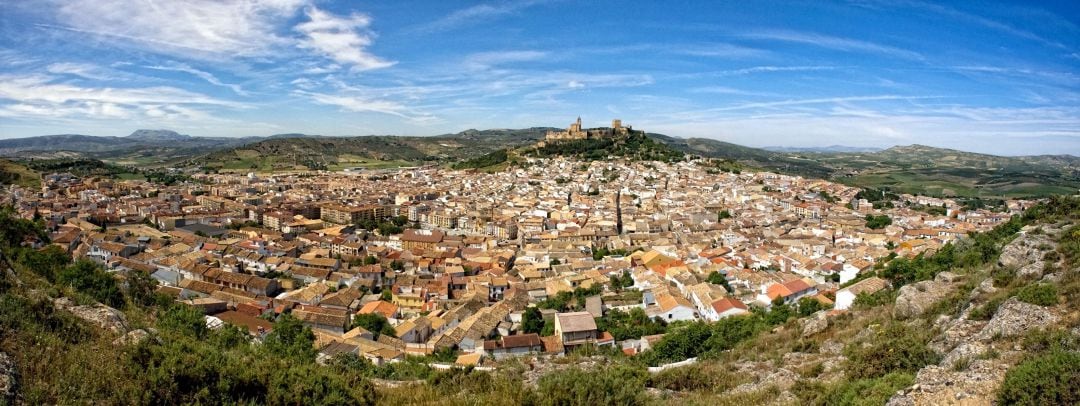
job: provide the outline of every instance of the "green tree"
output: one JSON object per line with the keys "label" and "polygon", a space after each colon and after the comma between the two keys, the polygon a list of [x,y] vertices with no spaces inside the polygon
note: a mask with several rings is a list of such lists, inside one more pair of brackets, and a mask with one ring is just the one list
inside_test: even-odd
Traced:
{"label": "green tree", "polygon": [[522,316],[522,331],[525,333],[535,333],[540,334],[544,328],[545,322],[539,308],[531,306],[526,308]]}
{"label": "green tree", "polygon": [[360,327],[372,333],[376,339],[381,335],[385,334],[391,336],[396,336],[396,331],[386,318],[382,315],[377,313],[371,313],[367,314],[358,314],[353,317],[352,326],[355,327]]}
{"label": "green tree", "polygon": [[314,361],[317,350],[314,347],[314,335],[311,330],[294,317],[288,314],[282,314],[274,324],[271,332],[266,335],[262,346],[269,352],[274,355],[306,362]]}
{"label": "green tree", "polygon": [[115,278],[92,261],[84,259],[78,261],[62,269],[59,274],[58,280],[59,284],[70,286],[79,292],[87,295],[102,303],[115,308],[123,308],[125,303],[124,297]]}

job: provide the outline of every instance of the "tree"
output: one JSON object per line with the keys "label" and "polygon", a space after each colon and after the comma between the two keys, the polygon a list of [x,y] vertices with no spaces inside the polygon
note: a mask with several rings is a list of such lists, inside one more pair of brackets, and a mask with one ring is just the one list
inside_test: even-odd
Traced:
{"label": "tree", "polygon": [[717,271],[714,271],[709,274],[707,278],[707,282],[713,284],[723,286],[728,293],[734,292],[733,288],[731,287],[724,274]]}
{"label": "tree", "polygon": [[306,362],[314,361],[317,350],[314,347],[314,335],[310,329],[302,324],[299,320],[289,314],[282,314],[274,324],[271,332],[264,337],[263,346],[270,353],[280,357],[294,359]]}
{"label": "tree", "polygon": [[718,213],[718,221],[721,220],[728,219],[732,217],[732,214],[727,210],[723,210]]}
{"label": "tree", "polygon": [[372,255],[369,255],[364,258],[364,265],[371,265],[378,264],[379,262],[378,258]]}
{"label": "tree", "polygon": [[123,308],[125,303],[124,297],[115,278],[90,260],[81,259],[75,263],[62,269],[59,274],[58,280],[59,284],[71,286],[77,291],[88,295],[106,305],[116,308]]}
{"label": "tree", "polygon": [[392,336],[396,336],[396,331],[382,314],[376,313],[371,313],[367,314],[358,314],[353,317],[352,327],[360,327],[372,333],[376,339],[381,335],[385,334]]}
{"label": "tree", "polygon": [[886,215],[881,215],[875,216],[868,213],[865,218],[866,222],[866,227],[873,229],[880,229],[892,224],[892,221],[890,217]]}
{"label": "tree", "polygon": [[386,289],[381,292],[380,296],[380,300],[387,302],[392,302],[393,300],[393,294],[391,289]]}
{"label": "tree", "polygon": [[539,308],[537,307],[527,307],[522,316],[522,331],[525,333],[535,333],[540,334],[543,330],[545,326],[545,322]]}

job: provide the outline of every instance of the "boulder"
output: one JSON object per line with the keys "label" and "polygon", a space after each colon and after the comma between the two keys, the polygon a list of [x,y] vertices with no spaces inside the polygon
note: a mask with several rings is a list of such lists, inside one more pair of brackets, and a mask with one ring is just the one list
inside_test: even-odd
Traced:
{"label": "boulder", "polygon": [[952,366],[933,365],[925,367],[918,372],[913,386],[894,395],[885,405],[892,406],[957,404],[955,405],[986,405],[991,404],[1002,381],[1009,365],[997,360],[973,360],[966,369],[958,371]]}
{"label": "boulder", "polygon": [[1012,297],[1002,303],[989,323],[977,334],[976,339],[983,341],[989,341],[1001,337],[1008,337],[1021,335],[1033,329],[1044,328],[1057,323],[1059,319],[1049,308],[1044,307],[1019,301],[1016,297]]}
{"label": "boulder", "polygon": [[128,330],[126,319],[123,313],[118,310],[99,303],[92,305],[75,305],[70,299],[64,298],[59,298],[54,300],[54,304],[56,308],[67,311],[79,318],[105,330],[111,331],[117,334],[126,334]]}
{"label": "boulder", "polygon": [[905,319],[920,316],[936,304],[947,297],[954,291],[955,287],[953,283],[935,280],[936,281],[922,281],[907,285],[900,288],[893,310],[894,317],[898,319]]}
{"label": "boulder", "polygon": [[829,324],[825,311],[819,311],[808,317],[799,320],[802,333],[802,337],[808,337],[821,332],[827,328]]}
{"label": "boulder", "polygon": [[957,346],[943,358],[939,365],[944,367],[953,368],[957,367],[960,363],[966,361],[970,362],[982,355],[990,348],[987,345],[979,342],[968,342]]}
{"label": "boulder", "polygon": [[792,387],[800,378],[798,374],[787,369],[781,368],[759,379],[755,382],[742,384],[733,389],[731,393],[735,394],[742,393],[750,393],[759,391],[774,385],[779,391],[786,391]]}
{"label": "boulder", "polygon": [[152,329],[137,329],[128,332],[113,341],[113,345],[135,345],[153,337],[156,335],[156,330]]}
{"label": "boulder", "polygon": [[[1043,255],[1040,247],[1055,246],[1053,240],[1045,234],[1037,234],[1035,235],[1024,233],[1003,247],[999,260],[999,264],[1006,267],[1023,268],[1033,263],[1040,262]],[[1041,273],[1041,264],[1038,271]]]}
{"label": "boulder", "polygon": [[17,371],[14,359],[5,353],[0,353],[0,404],[12,404],[16,395],[17,383]]}

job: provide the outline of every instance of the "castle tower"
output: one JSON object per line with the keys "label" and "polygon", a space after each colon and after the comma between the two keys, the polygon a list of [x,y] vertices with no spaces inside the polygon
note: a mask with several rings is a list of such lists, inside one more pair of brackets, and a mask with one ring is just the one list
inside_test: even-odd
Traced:
{"label": "castle tower", "polygon": [[620,129],[622,126],[621,119],[614,119],[613,118],[611,127],[616,130]]}

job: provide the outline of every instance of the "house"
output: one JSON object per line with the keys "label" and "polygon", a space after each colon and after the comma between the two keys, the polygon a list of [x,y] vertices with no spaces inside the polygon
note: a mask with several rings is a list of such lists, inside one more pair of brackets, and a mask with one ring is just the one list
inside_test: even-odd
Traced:
{"label": "house", "polygon": [[340,334],[345,332],[345,327],[349,322],[349,315],[347,311],[320,307],[316,306],[302,306],[292,311],[293,316],[304,324],[313,329],[320,329],[329,331]]}
{"label": "house", "polygon": [[749,313],[749,309],[744,303],[737,299],[732,297],[724,297],[726,298],[719,299],[711,303],[711,315],[710,320],[715,321],[726,317],[747,314]]}
{"label": "house", "polygon": [[498,340],[486,340],[484,343],[484,353],[492,356],[497,360],[517,356],[540,353],[544,351],[544,345],[539,335],[534,333],[500,337]]}
{"label": "house", "polygon": [[693,304],[686,298],[679,296],[664,293],[656,296],[656,306],[647,308],[646,312],[652,317],[661,319],[667,322],[680,321],[691,321],[697,319],[698,314]]}
{"label": "house", "polygon": [[587,312],[571,312],[569,313],[559,313],[555,315],[554,331],[556,336],[560,338],[564,347],[569,348],[586,344],[595,344],[599,335],[593,316]]}
{"label": "house", "polygon": [[437,244],[443,241],[444,233],[439,230],[425,230],[409,229],[405,230],[401,238],[402,246],[405,250],[410,250],[415,248],[426,249],[431,249]]}
{"label": "house", "polygon": [[817,294],[817,289],[811,286],[801,279],[794,279],[789,281],[781,283],[775,283],[768,286],[763,293],[759,296],[758,300],[770,304],[777,299],[782,299],[783,303],[788,304],[796,302],[803,297],[810,296]]}
{"label": "house", "polygon": [[364,304],[357,313],[360,314],[368,314],[375,313],[380,314],[389,320],[397,319],[399,315],[398,310],[398,306],[394,304],[379,300],[375,300]]}
{"label": "house", "polygon": [[890,286],[889,282],[879,277],[871,277],[857,282],[845,288],[839,290],[836,294],[836,299],[834,308],[838,310],[845,310],[851,307],[856,297],[860,294],[872,294],[882,290]]}

